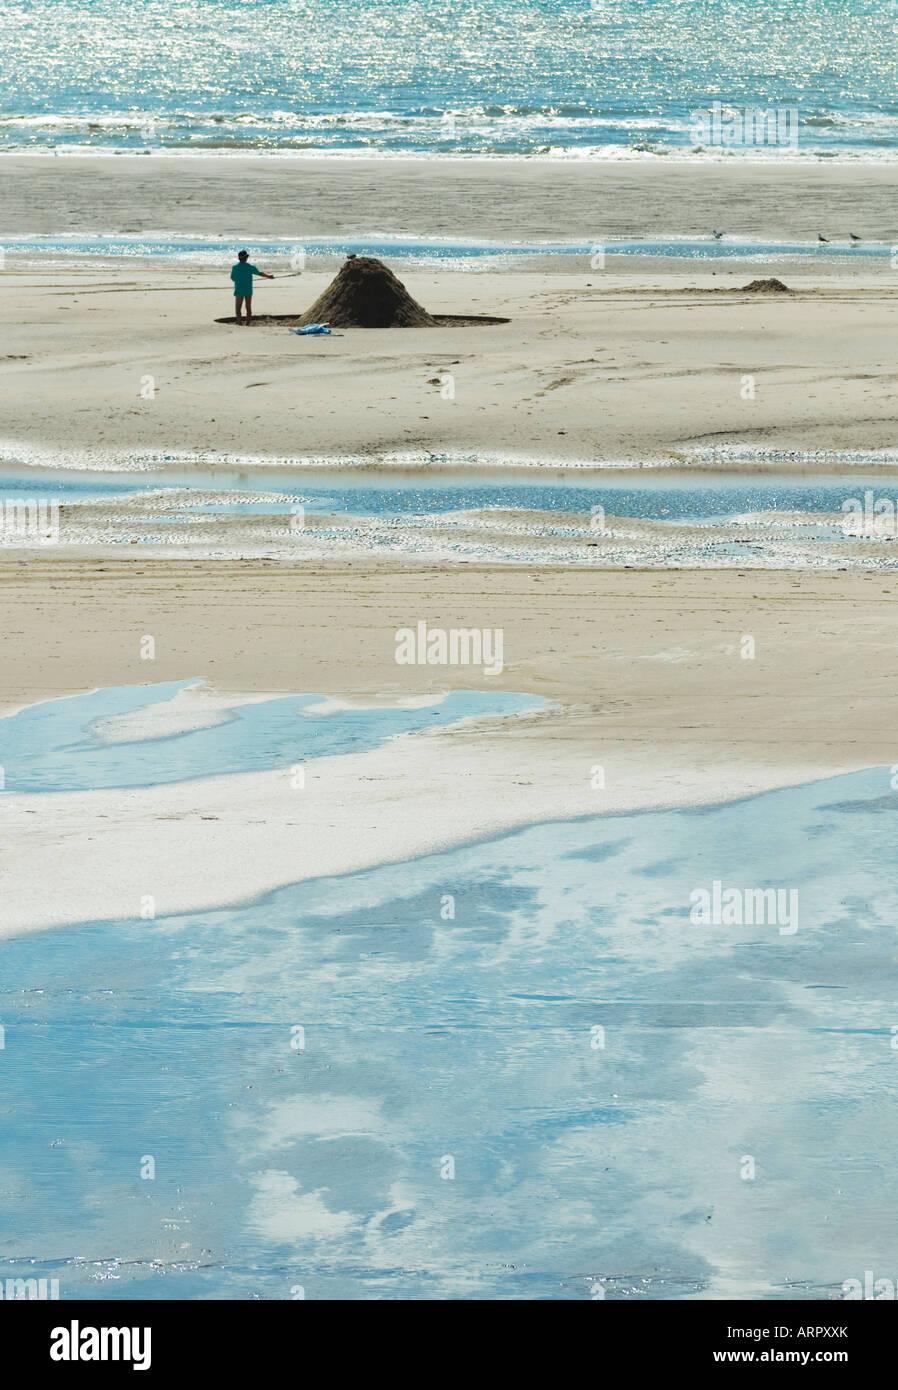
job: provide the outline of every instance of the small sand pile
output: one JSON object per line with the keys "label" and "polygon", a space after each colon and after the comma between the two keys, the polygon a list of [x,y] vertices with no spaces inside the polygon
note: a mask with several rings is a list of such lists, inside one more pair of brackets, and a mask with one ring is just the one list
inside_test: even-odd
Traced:
{"label": "small sand pile", "polygon": [[332,282],[306,313],[297,320],[300,326],[312,323],[325,323],[334,328],[363,327],[372,328],[395,327],[421,327],[436,326],[437,320],[412,298],[400,281],[384,263],[376,258],[351,255]]}
{"label": "small sand pile", "polygon": [[776,278],[767,278],[754,280],[742,288],[743,292],[756,293],[792,293],[789,289],[783,282]]}

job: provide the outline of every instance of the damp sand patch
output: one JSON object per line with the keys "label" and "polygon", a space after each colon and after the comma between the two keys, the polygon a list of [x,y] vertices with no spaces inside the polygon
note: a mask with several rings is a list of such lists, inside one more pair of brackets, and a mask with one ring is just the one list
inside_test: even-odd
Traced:
{"label": "damp sand patch", "polygon": [[[404,327],[470,327],[503,325],[512,321],[507,317],[480,315],[435,314],[431,316],[431,322],[423,325],[369,325],[367,326]],[[289,314],[254,314],[252,325],[297,327],[304,326],[307,321],[307,315]],[[215,323],[236,325],[237,321],[235,315],[214,319]],[[351,325],[355,327],[361,327],[366,325]],[[336,325],[342,328],[346,326]]]}

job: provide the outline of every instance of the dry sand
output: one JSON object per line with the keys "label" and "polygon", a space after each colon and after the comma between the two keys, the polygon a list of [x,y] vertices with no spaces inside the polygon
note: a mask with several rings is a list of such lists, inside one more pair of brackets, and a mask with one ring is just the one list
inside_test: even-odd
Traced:
{"label": "dry sand", "polygon": [[[893,346],[898,318],[898,275],[887,259],[832,259],[786,271],[778,265],[685,264],[663,275],[656,260],[613,258],[604,272],[584,262],[558,274],[400,272],[414,296],[433,312],[497,314],[513,321],[492,327],[354,331],[327,340],[298,338],[281,328],[218,326],[213,319],[233,311],[226,266],[200,269],[140,260],[78,269],[70,265],[19,270],[12,254],[2,277],[7,328],[2,356],[6,453],[38,446],[113,451],[166,449],[283,455],[428,449],[515,451],[543,458],[638,458],[675,451],[691,440],[748,440],[785,448],[886,448],[898,439]],[[737,237],[813,240],[818,232],[898,241],[897,167],[730,163],[633,165],[532,161],[374,160],[43,155],[0,158],[0,239],[14,234],[159,232],[169,234],[306,237],[401,233],[518,240],[705,234],[718,227]],[[260,282],[256,312],[298,313],[309,307],[331,277],[329,272]],[[770,298],[740,295],[739,285],[775,272],[801,292]],[[455,377],[455,399],[446,401],[434,381],[443,370]],[[257,256],[264,269],[288,273],[288,258]],[[755,398],[742,398],[745,375],[755,377]],[[155,396],[140,395],[151,376]]]}
{"label": "dry sand", "polygon": [[[353,330],[328,338],[299,338],[281,326],[238,327],[213,322],[231,309],[226,271],[130,266],[99,270],[7,271],[3,279],[7,324],[2,359],[5,399],[1,451],[8,459],[56,448],[70,461],[85,451],[113,456],[159,451],[281,456],[386,453],[406,450],[521,453],[543,460],[670,457],[696,440],[716,445],[745,440],[770,448],[887,448],[898,443],[894,343],[898,324],[898,272],[880,271],[880,285],[813,284],[793,296],[741,295],[735,273],[684,275],[678,288],[612,284],[597,273],[566,274],[414,272],[403,276],[414,297],[435,312],[507,315],[511,323],[473,328]],[[263,283],[254,297],[257,312],[299,312],[316,298],[329,277],[311,274]],[[443,397],[444,373],[453,376],[454,400]],[[743,398],[746,376],[754,377],[754,398]]]}

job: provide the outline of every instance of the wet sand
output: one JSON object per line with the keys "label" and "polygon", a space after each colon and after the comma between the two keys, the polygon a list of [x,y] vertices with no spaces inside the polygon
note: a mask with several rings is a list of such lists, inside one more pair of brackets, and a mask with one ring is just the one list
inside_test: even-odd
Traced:
{"label": "wet sand", "polygon": [[847,239],[849,231],[867,239],[898,240],[898,165],[733,160],[702,163],[670,159],[630,163],[512,159],[385,159],[266,156],[69,155],[4,155],[0,160],[0,234],[160,231],[217,236],[316,236],[403,233],[514,240],[710,234],[715,229],[759,239],[815,239],[818,232]]}

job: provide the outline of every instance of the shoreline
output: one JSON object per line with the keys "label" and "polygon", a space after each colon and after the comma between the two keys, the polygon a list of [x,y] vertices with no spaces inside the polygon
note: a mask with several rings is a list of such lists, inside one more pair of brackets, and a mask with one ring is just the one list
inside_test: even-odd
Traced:
{"label": "shoreline", "polygon": [[485,450],[468,452],[390,451],[378,454],[298,456],[183,452],[175,446],[153,450],[70,450],[9,439],[0,441],[0,470],[23,479],[34,477],[40,484],[71,474],[141,480],[171,486],[171,476],[228,473],[265,483],[267,475],[276,474],[310,482],[357,483],[361,487],[390,482],[398,486],[424,474],[437,482],[510,481],[535,485],[562,482],[574,485],[578,479],[597,481],[633,474],[681,481],[694,476],[751,476],[774,472],[842,476],[870,472],[889,478],[898,468],[898,448],[859,450],[766,449],[737,441],[715,447],[685,442],[682,448],[653,458],[581,458]]}
{"label": "shoreline", "polygon": [[[893,702],[898,646],[883,638],[898,612],[898,575],[718,571],[711,594],[705,572],[465,570],[433,572],[422,598],[419,567],[326,564],[313,573],[264,562],[0,561],[6,647],[16,652],[15,666],[4,661],[0,707],[9,710],[90,689],[197,679],[208,686],[210,715],[246,696],[305,694],[356,702],[433,699],[451,689],[501,690],[543,697],[548,708],[400,737],[364,755],[343,754],[309,762],[307,792],[290,792],[288,770],[231,774],[145,788],[81,792],[3,793],[0,807],[8,853],[3,872],[7,930],[137,916],[141,893],[152,893],[160,915],[246,900],[285,883],[404,859],[544,821],[669,806],[699,806],[869,768],[888,768],[894,759]],[[492,678],[478,669],[396,665],[394,633],[423,617],[432,623],[503,630],[505,668]],[[739,658],[746,632],[757,645],[754,660]],[[146,634],[157,643],[153,661],[140,659]],[[603,767],[604,788],[591,785],[595,766]]]}
{"label": "shoreline", "polygon": [[[627,774],[626,787],[600,793],[589,790],[578,749],[562,760],[553,746],[527,745],[528,772],[541,782],[537,798],[522,797],[520,777],[505,765],[516,734],[496,718],[487,734],[460,725],[424,734],[399,735],[373,751],[306,760],[302,810],[289,788],[289,769],[208,777],[171,784],[84,792],[6,793],[0,815],[12,866],[1,875],[8,905],[0,931],[0,941],[42,930],[114,921],[141,923],[140,900],[150,893],[156,918],[246,906],[292,884],[339,877],[486,842],[539,825],[729,805],[768,793],[876,769],[877,763],[757,766],[733,761],[698,771],[692,749],[678,749],[658,775],[663,746],[641,743],[642,766],[635,767],[632,749],[606,759],[606,775]],[[407,786],[417,787],[414,806],[408,807]],[[66,866],[57,865],[60,846],[65,848]],[[888,784],[889,768],[882,765],[883,786]]]}
{"label": "shoreline", "polygon": [[[636,150],[629,147],[617,147],[627,151],[611,155],[605,146],[530,151],[496,151],[380,150],[358,147],[327,148],[319,147],[231,146],[94,146],[49,142],[45,145],[0,147],[0,161],[9,158],[78,158],[231,159],[289,159],[326,162],[380,162],[439,164],[501,163],[551,166],[569,164],[651,166],[657,164],[691,167],[747,165],[761,169],[781,166],[792,169],[820,164],[835,167],[888,167],[898,161],[898,153],[870,145],[865,153],[807,151],[803,154],[790,155],[787,147],[756,146],[743,153],[716,153],[673,144],[657,149]],[[776,151],[766,156],[754,152],[765,147]]]}

